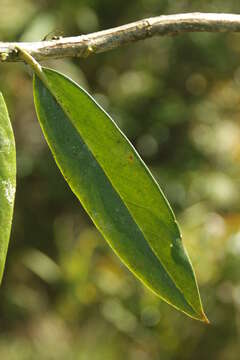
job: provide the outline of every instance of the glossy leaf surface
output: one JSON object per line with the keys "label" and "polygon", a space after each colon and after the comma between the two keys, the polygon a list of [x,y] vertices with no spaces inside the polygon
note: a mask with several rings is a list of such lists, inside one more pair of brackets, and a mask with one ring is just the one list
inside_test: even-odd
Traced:
{"label": "glossy leaf surface", "polygon": [[106,112],[97,104],[89,94],[72,81],[61,74],[49,69],[43,69],[44,83],[35,75],[34,82],[34,92],[35,104],[40,124],[56,161],[63,175],[73,191],[79,199],[97,227],[113,249],[132,272],[154,292],[166,301],[190,316],[200,320],[206,321],[203,311],[194,273],[189,259],[183,246],[179,229],[171,209],[154,178],[133,147]]}
{"label": "glossy leaf surface", "polygon": [[3,274],[7,252],[10,234],[11,230],[16,184],[16,162],[15,143],[14,136],[10,121],[5,103],[2,95],[0,92],[0,282],[1,282]]}

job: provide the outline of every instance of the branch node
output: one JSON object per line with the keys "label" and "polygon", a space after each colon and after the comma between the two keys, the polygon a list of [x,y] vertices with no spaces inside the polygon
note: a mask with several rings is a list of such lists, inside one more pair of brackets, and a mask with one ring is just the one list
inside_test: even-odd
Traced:
{"label": "branch node", "polygon": [[86,58],[90,55],[92,55],[94,53],[94,49],[93,45],[89,44],[89,46],[88,44],[83,54],[83,57]]}
{"label": "branch node", "polygon": [[2,52],[1,54],[0,52],[0,61],[2,62],[6,61],[9,56],[10,55],[6,52]]}

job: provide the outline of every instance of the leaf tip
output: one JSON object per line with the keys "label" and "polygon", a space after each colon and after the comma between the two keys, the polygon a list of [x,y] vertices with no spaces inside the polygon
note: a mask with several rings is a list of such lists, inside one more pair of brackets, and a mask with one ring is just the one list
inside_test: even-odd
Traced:
{"label": "leaf tip", "polygon": [[202,312],[202,316],[201,321],[208,325],[210,325],[210,321],[209,320],[205,314],[206,313]]}

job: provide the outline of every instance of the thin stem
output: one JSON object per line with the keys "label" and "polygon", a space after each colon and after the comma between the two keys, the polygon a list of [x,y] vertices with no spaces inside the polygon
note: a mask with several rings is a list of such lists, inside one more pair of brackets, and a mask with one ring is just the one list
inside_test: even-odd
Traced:
{"label": "thin stem", "polygon": [[53,58],[76,57],[85,57],[97,53],[105,52],[115,48],[141,40],[155,36],[177,35],[187,32],[240,32],[240,15],[232,14],[200,13],[190,13],[186,14],[166,15],[146,19],[110,29],[90,34],[73,37],[67,37],[56,40],[36,42],[14,43],[0,42],[0,62],[7,62],[22,61],[23,59],[20,53],[15,52],[14,49],[18,46],[25,50],[37,60],[44,60]]}

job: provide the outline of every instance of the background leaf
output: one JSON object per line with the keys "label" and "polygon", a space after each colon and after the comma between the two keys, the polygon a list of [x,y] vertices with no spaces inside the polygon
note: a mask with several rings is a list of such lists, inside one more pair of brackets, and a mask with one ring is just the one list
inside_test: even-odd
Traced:
{"label": "background leaf", "polygon": [[139,278],[151,289],[165,300],[182,311],[195,318],[207,321],[203,312],[198,290],[193,270],[181,240],[181,236],[172,211],[155,180],[135,150],[113,121],[93,99],[81,88],[69,79],[54,71],[47,69],[42,69],[46,78],[45,84],[36,77],[34,81],[34,89],[35,103],[40,123],[57,163],[70,186],[82,203],[96,225],[110,245],[135,275]]}
{"label": "background leaf", "polygon": [[1,282],[3,274],[5,263],[9,240],[11,229],[15,194],[16,186],[16,162],[15,143],[14,136],[4,99],[0,92],[0,282]]}

